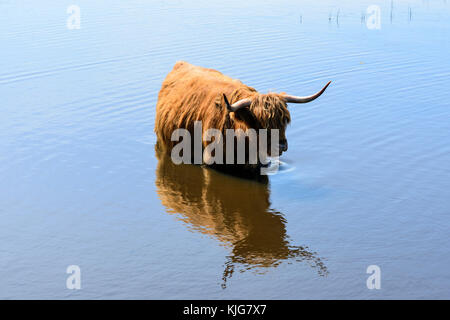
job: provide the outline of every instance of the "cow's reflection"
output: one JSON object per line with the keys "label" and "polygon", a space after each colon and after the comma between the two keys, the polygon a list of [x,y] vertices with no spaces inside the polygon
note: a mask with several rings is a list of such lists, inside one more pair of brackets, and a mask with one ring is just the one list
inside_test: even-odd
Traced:
{"label": "cow's reflection", "polygon": [[159,161],[156,172],[156,184],[159,197],[169,213],[176,213],[180,219],[186,223],[190,229],[205,234],[213,236],[224,245],[230,248],[231,252],[225,263],[222,287],[226,286],[227,279],[231,277],[235,270],[242,271],[253,269],[260,271],[270,267],[275,267],[284,261],[305,261],[318,271],[321,276],[327,274],[327,268],[320,259],[306,247],[290,245],[285,226],[286,221],[281,213],[269,208],[269,190],[267,181],[258,181],[236,178],[211,169],[193,165],[175,165],[166,154],[157,150],[156,154]]}

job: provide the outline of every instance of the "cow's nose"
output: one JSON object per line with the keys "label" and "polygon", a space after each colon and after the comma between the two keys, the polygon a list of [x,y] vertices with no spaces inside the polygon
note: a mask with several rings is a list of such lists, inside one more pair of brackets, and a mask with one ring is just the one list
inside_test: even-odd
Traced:
{"label": "cow's nose", "polygon": [[280,142],[280,151],[284,152],[288,150],[288,144],[287,140],[284,140]]}

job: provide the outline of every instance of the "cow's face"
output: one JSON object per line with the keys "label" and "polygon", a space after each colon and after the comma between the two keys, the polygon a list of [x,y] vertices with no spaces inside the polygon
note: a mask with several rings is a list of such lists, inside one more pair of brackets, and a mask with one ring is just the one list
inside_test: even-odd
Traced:
{"label": "cow's face", "polygon": [[[267,94],[265,95],[261,95],[255,100],[259,102],[255,107],[253,112],[257,114],[257,118],[260,122],[262,128],[267,129],[268,144],[267,149],[269,156],[277,156],[288,150],[288,144],[286,136],[286,130],[287,126],[290,122],[290,115],[285,100],[280,96],[276,94]],[[277,130],[279,135],[274,135],[274,137],[278,136],[277,142],[272,140],[272,130]],[[275,150],[279,150],[277,154],[272,154],[272,147],[274,143],[276,143]]]}
{"label": "cow's face", "polygon": [[[284,152],[288,150],[288,142],[286,136],[286,128],[290,121],[287,119],[285,119],[283,124],[279,127],[281,128],[277,128],[279,132],[278,146],[279,154],[280,155]],[[270,150],[269,148],[269,152],[270,154]]]}
{"label": "cow's face", "polygon": [[[278,141],[279,147],[279,153],[286,151],[288,146],[285,134],[287,124],[290,122],[290,115],[287,107],[287,103],[308,103],[318,98],[326,89],[329,85],[331,80],[318,92],[309,96],[295,96],[282,93],[280,94],[272,93],[264,94],[254,93],[247,98],[240,99],[232,104],[230,104],[225,94],[223,94],[223,100],[227,107],[228,112],[233,113],[236,119],[245,123],[244,128],[265,129],[269,130],[268,137],[271,136],[270,132],[274,129],[278,129],[279,137]],[[269,156],[272,143],[269,138],[268,144]]]}
{"label": "cow's face", "polygon": [[[290,122],[290,114],[287,108],[285,99],[281,95],[270,93],[268,94],[258,94],[252,98],[251,104],[247,107],[234,111],[234,118],[245,123],[245,127],[255,129],[258,133],[260,129],[267,129],[267,150],[269,156],[277,156],[288,150],[288,143],[286,137],[286,130],[287,126]],[[278,154],[273,155],[271,151],[273,143],[278,143]],[[272,130],[278,130],[278,141],[272,141]]]}

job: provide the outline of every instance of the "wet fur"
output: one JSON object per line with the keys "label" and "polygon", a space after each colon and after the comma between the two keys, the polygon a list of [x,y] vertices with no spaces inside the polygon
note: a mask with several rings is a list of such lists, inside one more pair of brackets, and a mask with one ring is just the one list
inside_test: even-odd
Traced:
{"label": "wet fur", "polygon": [[[172,131],[181,128],[189,130],[193,138],[194,121],[202,121],[203,134],[207,129],[212,128],[220,130],[225,138],[225,129],[241,129],[245,132],[248,128],[259,129],[264,128],[269,130],[275,128],[280,129],[280,137],[284,138],[285,125],[290,122],[290,116],[286,103],[280,94],[275,93],[261,94],[252,88],[215,70],[192,65],[182,61],[176,63],[173,69],[167,76],[159,93],[156,109],[155,131],[158,139],[158,146],[163,149],[170,150],[177,142],[171,142]],[[229,113],[222,94],[226,95],[231,104],[241,99],[248,98],[252,99],[251,107]],[[254,168],[260,165],[227,165],[227,170],[233,170],[232,167],[240,167],[246,169]],[[203,142],[204,148],[211,142]],[[223,154],[226,158],[225,141]]]}

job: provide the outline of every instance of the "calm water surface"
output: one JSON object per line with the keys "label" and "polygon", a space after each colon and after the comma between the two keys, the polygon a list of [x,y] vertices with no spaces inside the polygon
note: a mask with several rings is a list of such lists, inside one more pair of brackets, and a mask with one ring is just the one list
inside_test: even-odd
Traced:
{"label": "calm water surface", "polygon": [[[48,1],[2,1],[0,72],[0,298],[363,298],[450,298],[450,72],[450,4],[445,1],[279,1],[271,3],[256,1],[126,1],[79,1],[74,2],[81,8],[81,30],[69,30],[66,26],[68,4]],[[166,156],[155,152],[154,118],[157,95],[164,78],[178,59],[215,69],[238,79],[262,92],[283,91],[302,96],[314,92],[330,79],[334,81],[325,94],[310,104],[290,106],[292,123],[288,129],[289,151],[282,156],[281,172],[262,182],[239,179],[197,166],[175,166]],[[66,290],[66,267],[79,264],[82,274],[82,290]],[[381,290],[367,290],[367,266],[379,265],[382,273]],[[381,30],[369,30],[366,8],[374,3],[381,8]]]}

